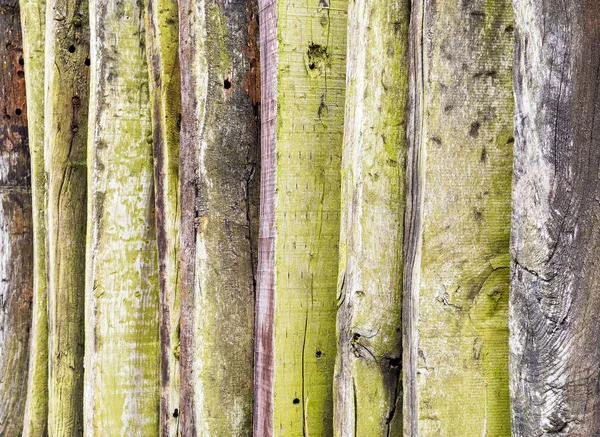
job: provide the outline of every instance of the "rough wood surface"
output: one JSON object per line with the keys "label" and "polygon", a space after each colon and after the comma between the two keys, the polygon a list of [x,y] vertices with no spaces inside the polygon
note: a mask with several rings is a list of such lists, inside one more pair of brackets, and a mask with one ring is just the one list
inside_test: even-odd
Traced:
{"label": "rough wood surface", "polygon": [[27,120],[31,167],[31,189],[33,217],[33,300],[30,339],[29,365],[23,433],[23,437],[36,437],[46,435],[47,431],[48,397],[48,340],[47,307],[46,236],[45,212],[46,202],[46,178],[44,168],[44,76],[45,14],[46,4],[45,0],[21,0],[19,3],[23,37],[23,59],[27,96]]}
{"label": "rough wood surface", "polygon": [[600,310],[600,262],[598,248],[600,241],[600,182],[598,171],[600,160],[600,3],[593,0],[546,1],[536,0],[514,0],[516,39],[514,80],[515,94],[515,151],[511,253],[512,261],[510,315],[510,359],[513,433],[515,437],[562,436],[600,436],[600,378],[597,367],[600,359],[598,314]]}
{"label": "rough wood surface", "polygon": [[513,138],[511,72],[513,37],[512,9],[509,1],[441,1],[419,0],[412,4],[410,63],[410,111],[408,135],[407,196],[403,306],[404,436],[510,436],[508,390],[508,325],[507,316],[509,265],[510,194]]}
{"label": "rough wood surface", "polygon": [[21,436],[23,423],[29,351],[29,339],[33,286],[33,263],[32,216],[26,102],[19,6],[17,0],[1,0],[0,5],[0,436]]}
{"label": "rough wood surface", "polygon": [[181,183],[181,368],[181,428],[183,436],[252,436],[254,299],[255,291],[256,232],[258,213],[259,113],[258,99],[257,4],[252,1],[227,2],[198,0],[183,0],[179,2],[180,30],[180,53],[182,78]]}
{"label": "rough wood surface", "polygon": [[148,69],[145,48],[145,7],[142,3],[101,0],[90,3],[91,53],[89,145],[88,150],[88,214],[86,270],[86,311],[84,412],[86,437],[111,435],[140,436],[159,435],[160,374],[158,258],[156,237],[152,148],[153,137],[148,82]]}
{"label": "rough wood surface", "polygon": [[85,247],[86,220],[87,140],[89,69],[85,64],[89,56],[88,2],[80,0],[49,0],[47,4],[46,21],[45,69],[44,162],[47,181],[47,193],[46,206],[48,298],[48,436],[80,436],[83,432],[83,373],[84,333]]}
{"label": "rough wood surface", "polygon": [[349,12],[344,142],[342,164],[342,209],[337,323],[338,343],[334,390],[334,435],[342,437],[402,436],[401,318],[402,249],[405,191],[406,126],[408,87],[408,34],[411,2],[397,0],[377,2],[358,0],[350,3]]}
{"label": "rough wood surface", "polygon": [[254,419],[256,423],[255,435],[274,436],[333,435],[333,374],[336,351],[335,329],[340,205],[340,168],[344,104],[347,1],[312,0],[308,2],[285,0],[274,5],[270,2],[260,3],[264,70],[267,76],[264,83],[265,110],[262,115],[266,128],[263,137],[265,176],[262,189],[260,249],[257,295],[257,396]]}
{"label": "rough wood surface", "polygon": [[178,52],[178,17],[177,2],[173,0],[149,0],[147,8],[147,31],[146,36],[149,74],[150,96],[152,112],[156,219],[157,231],[159,282],[160,294],[159,303],[161,366],[160,437],[177,437],[179,429],[179,383],[180,379],[179,356],[179,237],[180,215],[179,192],[179,135],[181,107],[180,84],[180,74]]}

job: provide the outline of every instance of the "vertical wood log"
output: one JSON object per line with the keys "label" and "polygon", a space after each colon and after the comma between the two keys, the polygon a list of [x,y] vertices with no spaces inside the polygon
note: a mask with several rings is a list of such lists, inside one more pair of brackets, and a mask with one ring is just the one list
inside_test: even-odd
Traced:
{"label": "vertical wood log", "polygon": [[17,0],[2,0],[0,4],[0,436],[18,436],[22,433],[25,401],[23,394],[26,390],[29,349],[29,339],[33,286],[33,259],[32,214],[27,122],[27,114],[19,5]]}
{"label": "vertical wood log", "polygon": [[408,133],[407,200],[405,240],[403,314],[404,436],[510,436],[508,389],[508,305],[510,196],[513,134],[511,71],[513,36],[512,11],[510,1],[442,1],[416,0],[412,5],[410,63],[410,112]]}
{"label": "vertical wood log", "polygon": [[149,0],[148,5],[146,40],[149,72],[150,97],[152,114],[156,217],[158,252],[160,343],[161,354],[160,429],[160,437],[178,437],[179,423],[179,383],[180,379],[179,356],[179,233],[180,220],[179,187],[179,129],[181,105],[179,60],[178,55],[178,29],[177,2],[173,0]]}
{"label": "vertical wood log", "polygon": [[48,319],[48,436],[80,436],[83,432],[83,380],[85,265],[87,140],[89,69],[85,62],[89,59],[89,35],[88,2],[80,0],[48,0],[46,14],[45,77],[44,160],[47,182],[46,221],[47,225]]}
{"label": "vertical wood log", "polygon": [[182,77],[181,186],[181,428],[183,436],[252,436],[253,360],[255,238],[258,201],[259,117],[258,97],[257,6],[253,1],[223,3],[219,1],[181,0],[179,4],[180,28],[180,53]]}
{"label": "vertical wood log", "polygon": [[45,0],[20,0],[20,11],[23,39],[23,59],[27,96],[27,116],[29,147],[31,159],[31,188],[33,220],[33,298],[27,391],[23,432],[23,437],[34,437],[47,435],[48,395],[48,339],[47,300],[46,237],[45,210],[46,206],[46,178],[44,168],[44,76],[45,14],[46,4]]}
{"label": "vertical wood log", "polygon": [[344,138],[342,165],[342,209],[337,327],[338,343],[334,391],[334,435],[342,437],[398,436],[402,434],[401,325],[402,246],[403,236],[408,78],[408,37],[410,2],[396,0],[380,2],[357,0],[349,4],[348,46]]}
{"label": "vertical wood log", "polygon": [[145,47],[144,5],[140,3],[101,0],[90,4],[91,47],[90,108],[88,159],[88,216],[86,269],[86,337],[84,405],[85,433],[86,437],[112,435],[144,436],[159,435],[160,388],[159,303],[152,150],[152,127],[148,83],[148,70]]}
{"label": "vertical wood log", "polygon": [[510,357],[513,436],[592,436],[600,434],[600,376],[598,372],[600,327],[597,320],[600,309],[600,262],[598,248],[600,244],[600,181],[598,173],[600,162],[600,3],[591,0],[565,1],[514,0],[516,39],[514,75],[515,99],[515,156],[513,190],[513,216],[511,246]]}
{"label": "vertical wood log", "polygon": [[336,347],[335,331],[339,228],[340,218],[340,163],[342,140],[345,85],[345,66],[347,1],[312,0],[308,2],[284,0],[279,2],[263,1],[259,3],[262,43],[261,59],[265,76],[262,90],[264,103],[262,145],[264,175],[261,190],[261,216],[259,264],[257,290],[255,435],[271,436],[333,435],[333,402],[332,389]]}

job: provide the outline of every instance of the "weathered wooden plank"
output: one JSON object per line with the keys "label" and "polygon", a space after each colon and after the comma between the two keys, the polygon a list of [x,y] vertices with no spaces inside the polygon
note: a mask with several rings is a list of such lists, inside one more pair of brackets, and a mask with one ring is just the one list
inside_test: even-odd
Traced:
{"label": "weathered wooden plank", "polygon": [[257,395],[255,411],[255,435],[272,436],[333,435],[333,374],[336,351],[335,329],[340,205],[340,165],[343,125],[347,4],[346,0],[301,2],[296,0],[283,0],[274,5],[267,1],[260,3],[263,48],[262,60],[267,77],[264,82],[263,95],[267,105],[262,117],[266,126],[262,144],[265,173],[262,190],[261,225],[257,296]]}
{"label": "weathered wooden plank", "polygon": [[598,368],[600,358],[598,313],[600,309],[600,277],[598,247],[600,243],[600,182],[598,172],[600,161],[600,4],[592,0],[547,1],[533,0],[514,0],[516,39],[514,75],[515,99],[515,152],[511,249],[512,265],[510,311],[510,363],[513,436],[591,436],[600,434],[600,379]]}
{"label": "weathered wooden plank", "polygon": [[400,436],[402,432],[401,325],[402,253],[405,187],[406,129],[408,86],[408,34],[411,2],[394,0],[377,2],[358,0],[349,4],[348,44],[344,139],[342,166],[342,208],[337,326],[338,344],[334,390],[334,435],[342,437],[357,436]]}
{"label": "weathered wooden plank", "polygon": [[180,379],[179,356],[179,238],[180,215],[179,192],[179,137],[181,105],[180,74],[178,52],[178,17],[177,2],[173,0],[149,0],[147,7],[147,28],[146,39],[149,73],[150,97],[152,110],[156,222],[157,230],[159,283],[160,292],[159,305],[161,365],[160,437],[178,436],[179,424],[179,383]]}
{"label": "weathered wooden plank", "polygon": [[179,4],[180,28],[180,53],[182,78],[181,185],[181,427],[183,436],[252,436],[254,293],[255,245],[258,193],[259,132],[257,26],[257,5],[253,1],[223,3],[219,1],[181,0]]}
{"label": "weathered wooden plank", "polygon": [[79,436],[83,430],[83,383],[85,260],[87,153],[87,140],[89,69],[85,64],[89,57],[89,27],[87,2],[79,0],[51,0],[47,2],[46,25],[45,66],[44,163],[47,180],[46,223],[48,297],[48,432],[50,436]]}
{"label": "weathered wooden plank", "polygon": [[159,434],[160,382],[159,301],[152,151],[152,127],[145,42],[144,4],[109,0],[90,2],[91,52],[89,145],[88,150],[88,215],[86,273],[86,312],[84,410],[85,425],[84,433],[87,437],[110,435],[146,436]]}
{"label": "weathered wooden plank", "polygon": [[23,65],[22,43],[18,0],[2,0],[0,4],[0,436],[20,436],[22,431],[25,401],[23,394],[26,390],[29,349],[29,339],[33,285],[32,214],[27,122],[27,111]]}
{"label": "weathered wooden plank", "polygon": [[46,240],[45,206],[46,202],[46,177],[44,169],[44,76],[45,14],[46,4],[45,0],[19,0],[22,27],[24,72],[27,92],[27,118],[31,171],[31,189],[33,217],[33,298],[29,353],[29,363],[23,435],[25,437],[47,435],[48,397],[48,346]]}
{"label": "weathered wooden plank", "polygon": [[440,1],[418,0],[412,4],[410,67],[410,111],[408,135],[407,198],[403,304],[404,436],[504,436],[510,434],[508,391],[508,325],[507,316],[509,259],[508,252],[512,150],[512,106],[511,68],[513,37],[512,11],[509,1]]}

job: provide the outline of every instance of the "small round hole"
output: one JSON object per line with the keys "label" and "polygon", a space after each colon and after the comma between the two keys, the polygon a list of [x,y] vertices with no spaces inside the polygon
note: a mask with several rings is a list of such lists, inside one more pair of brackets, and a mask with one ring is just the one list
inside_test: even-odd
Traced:
{"label": "small round hole", "polygon": [[173,417],[176,418],[179,416],[179,412],[178,409],[175,409],[173,413]]}
{"label": "small round hole", "polygon": [[19,65],[23,66],[24,64],[24,60],[21,56],[18,61]]}
{"label": "small round hole", "polygon": [[15,110],[15,114],[18,116],[22,114],[22,110],[19,108],[18,108]]}
{"label": "small round hole", "polygon": [[72,45],[68,47],[68,51],[71,53],[74,53],[76,49],[74,45]]}
{"label": "small round hole", "polygon": [[231,87],[231,81],[229,79],[225,79],[224,82],[224,88],[226,89],[230,89]]}
{"label": "small round hole", "polygon": [[91,62],[89,58],[86,58],[84,62],[85,66],[90,66]]}
{"label": "small round hole", "polygon": [[314,70],[316,66],[315,63],[311,63],[310,65],[309,63],[309,68],[312,70]]}
{"label": "small round hole", "polygon": [[316,358],[321,358],[322,354],[323,353],[319,350],[317,350],[316,353]]}
{"label": "small round hole", "polygon": [[294,406],[295,405],[298,405],[300,402],[301,401],[297,398],[296,397],[293,401]]}
{"label": "small round hole", "polygon": [[22,79],[23,77],[24,79],[24,71],[18,71],[17,74],[18,77]]}

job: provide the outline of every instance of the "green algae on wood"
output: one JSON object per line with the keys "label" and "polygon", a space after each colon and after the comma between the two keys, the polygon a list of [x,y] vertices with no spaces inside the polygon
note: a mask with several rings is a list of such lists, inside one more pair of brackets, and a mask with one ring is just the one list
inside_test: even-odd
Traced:
{"label": "green algae on wood", "polygon": [[216,1],[192,0],[179,2],[180,30],[180,54],[182,77],[181,181],[181,394],[180,411],[182,436],[252,436],[253,373],[254,283],[258,197],[259,121],[256,83],[258,72],[256,46],[257,8],[254,2],[241,2],[226,4]]}
{"label": "green algae on wood", "polygon": [[84,406],[85,437],[111,435],[146,436],[159,434],[160,378],[159,301],[152,151],[152,127],[145,42],[144,6],[139,3],[101,0],[90,4],[91,51],[90,98],[90,114],[88,136],[88,215],[86,269],[86,312]]}
{"label": "green algae on wood", "polygon": [[262,88],[263,101],[262,168],[265,175],[261,189],[261,227],[257,293],[256,376],[255,435],[276,436],[333,435],[333,375],[336,352],[335,326],[340,208],[340,163],[342,142],[345,83],[346,24],[347,4],[346,0],[300,2],[295,0],[284,0],[272,7],[270,2],[260,2],[262,43],[261,64],[266,75]]}
{"label": "green algae on wood", "polygon": [[512,158],[512,10],[510,1],[434,2],[426,0],[413,3],[411,35],[411,102],[408,134],[407,199],[403,309],[404,431],[405,436],[510,436],[508,388],[508,318],[507,314],[509,267],[508,246],[510,222],[510,197]]}
{"label": "green algae on wood", "polygon": [[158,251],[160,342],[161,354],[160,367],[161,396],[160,405],[160,437],[177,437],[179,428],[179,383],[180,379],[179,356],[179,239],[180,212],[179,199],[179,124],[181,108],[179,63],[178,56],[178,31],[177,2],[173,0],[149,0],[147,8],[147,25],[146,40],[149,74],[150,97],[152,112],[155,192],[155,203]]}
{"label": "green algae on wood", "polygon": [[48,436],[74,436],[83,434],[83,383],[85,264],[86,219],[87,140],[89,68],[84,64],[89,57],[88,3],[80,0],[48,0],[46,11],[44,149],[44,163],[47,180],[46,219],[48,338]]}
{"label": "green algae on wood", "polygon": [[31,188],[33,219],[33,299],[30,341],[28,378],[23,433],[23,437],[34,437],[47,435],[48,394],[48,347],[47,294],[45,201],[46,195],[46,178],[44,170],[44,76],[45,14],[46,4],[45,0],[20,0],[20,10],[23,38],[23,64],[27,93],[27,115],[28,135],[31,165]]}
{"label": "green algae on wood", "polygon": [[19,5],[17,0],[1,0],[0,5],[0,237],[0,436],[21,436],[23,425],[29,353],[29,340],[33,286],[33,252],[32,213],[26,101]]}
{"label": "green algae on wood", "polygon": [[371,2],[358,0],[350,3],[349,10],[346,109],[342,166],[342,209],[337,323],[338,343],[334,390],[334,435],[342,437],[397,436],[402,435],[401,322],[402,243],[403,237],[407,99],[408,95],[408,34],[410,5],[408,1]]}

